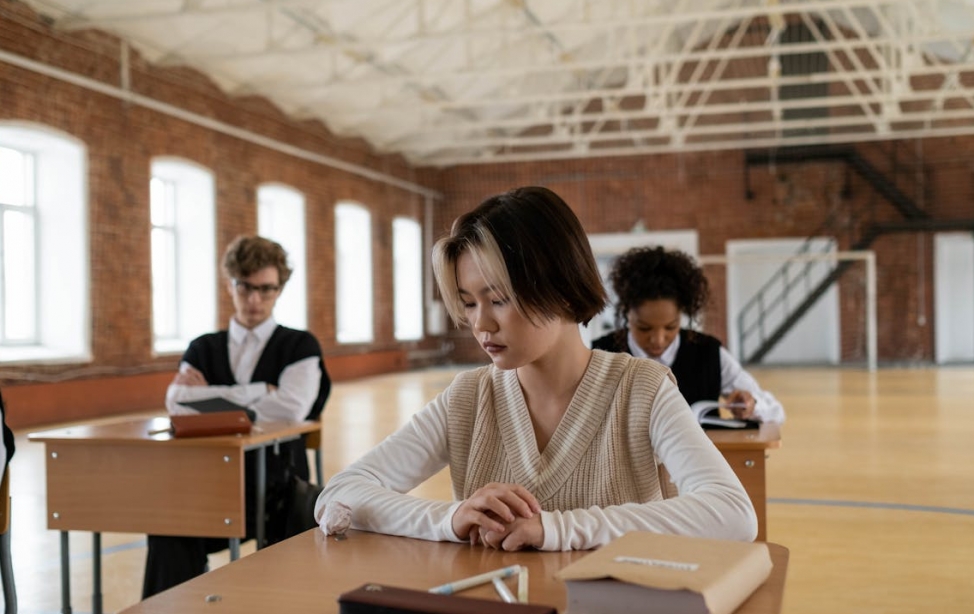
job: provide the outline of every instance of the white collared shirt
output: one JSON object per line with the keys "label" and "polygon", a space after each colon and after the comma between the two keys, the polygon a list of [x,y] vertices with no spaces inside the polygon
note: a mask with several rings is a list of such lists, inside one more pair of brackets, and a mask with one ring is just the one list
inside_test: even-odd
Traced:
{"label": "white collared shirt", "polygon": [[[252,329],[248,329],[231,317],[228,329],[228,349],[231,366],[238,384],[250,383],[256,365],[277,325],[272,316]],[[252,335],[256,338],[256,342],[247,347],[247,341],[248,335]]]}
{"label": "white collared shirt", "polygon": [[[783,406],[771,393],[761,389],[754,377],[746,371],[736,359],[721,344],[719,351],[721,378],[721,395],[726,394],[734,390],[743,390],[749,392],[755,399],[754,417],[763,422],[784,422],[785,416]],[[636,357],[651,359],[671,368],[676,358],[682,339],[677,335],[669,346],[663,351],[659,357],[651,357],[637,344],[630,329],[628,336],[628,346],[631,354]]]}
{"label": "white collared shirt", "polygon": [[[172,384],[167,388],[166,403],[167,411],[171,414],[188,414],[197,413],[195,409],[183,406],[181,402],[221,397],[254,410],[257,414],[257,421],[279,421],[294,422],[304,420],[317,397],[321,382],[321,370],[319,366],[319,356],[310,356],[289,365],[281,372],[276,389],[270,391],[267,382],[250,382],[255,367],[277,325],[272,316],[252,329],[248,329],[231,318],[228,328],[228,349],[231,367],[235,369],[241,359],[244,340],[249,332],[253,332],[257,338],[257,345],[248,353],[251,363],[245,381],[232,385],[191,386]],[[183,372],[192,367],[189,363],[181,362],[179,369]]]}

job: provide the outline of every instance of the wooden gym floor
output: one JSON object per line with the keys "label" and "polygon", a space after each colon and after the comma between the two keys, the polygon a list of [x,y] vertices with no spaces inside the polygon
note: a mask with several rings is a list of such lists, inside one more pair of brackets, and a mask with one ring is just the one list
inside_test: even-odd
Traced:
{"label": "wooden gym floor", "polygon": [[[852,369],[753,369],[756,378],[782,401],[789,417],[782,430],[783,448],[771,451],[768,463],[768,539],[786,546],[792,551],[783,610],[788,614],[835,612],[878,614],[974,611],[974,386],[974,366],[953,368],[882,369],[875,373]],[[325,474],[330,476],[387,435],[451,381],[456,368],[436,368],[336,384],[323,416]],[[25,433],[18,433],[16,456],[12,463],[12,528],[13,560],[21,614],[53,614],[60,611],[59,536],[46,528],[42,445],[27,442]],[[139,599],[145,552],[144,535],[106,534],[102,539],[104,611],[115,612]],[[73,612],[91,612],[91,536],[83,533],[70,534]],[[450,498],[449,480],[444,471],[417,490],[424,496]],[[227,563],[227,554],[211,556],[211,568]],[[253,551],[252,543],[245,543],[243,556]]]}

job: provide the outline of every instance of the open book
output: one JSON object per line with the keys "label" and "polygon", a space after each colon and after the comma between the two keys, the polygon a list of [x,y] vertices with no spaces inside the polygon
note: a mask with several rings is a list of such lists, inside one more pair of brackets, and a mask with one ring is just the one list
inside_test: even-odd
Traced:
{"label": "open book", "polygon": [[704,429],[756,429],[760,427],[760,422],[756,420],[746,420],[720,417],[720,407],[730,407],[717,400],[702,400],[691,404],[690,409],[696,419]]}

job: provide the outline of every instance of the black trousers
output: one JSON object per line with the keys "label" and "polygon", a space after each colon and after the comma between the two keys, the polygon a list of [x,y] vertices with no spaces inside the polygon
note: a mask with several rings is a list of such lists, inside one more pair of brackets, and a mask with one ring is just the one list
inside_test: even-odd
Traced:
{"label": "black trousers", "polygon": [[[202,574],[206,571],[208,555],[228,548],[228,540],[224,538],[214,538],[147,535],[147,554],[142,597],[144,599]],[[289,536],[287,523],[292,489],[295,476],[307,480],[309,472],[303,439],[278,445],[278,454],[268,448],[266,455],[266,536],[268,544],[278,542]],[[245,458],[245,482],[247,510],[246,519],[246,540],[256,536],[255,500],[257,451],[248,451]]]}

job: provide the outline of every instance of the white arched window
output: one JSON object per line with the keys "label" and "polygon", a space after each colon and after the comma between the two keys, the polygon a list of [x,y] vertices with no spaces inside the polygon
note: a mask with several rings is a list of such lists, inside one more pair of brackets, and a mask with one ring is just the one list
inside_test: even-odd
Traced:
{"label": "white arched window", "polygon": [[307,329],[307,280],[305,226],[305,197],[295,189],[282,185],[266,184],[258,187],[257,193],[258,209],[258,234],[282,245],[288,254],[288,262],[293,271],[291,276],[275,306],[275,319],[278,323],[294,328]]}
{"label": "white arched window", "polygon": [[415,219],[398,217],[393,220],[394,302],[394,333],[397,340],[404,341],[421,339],[423,335],[423,259],[421,226]]}
{"label": "white arched window", "polygon": [[336,338],[339,343],[360,343],[373,341],[373,300],[371,215],[367,209],[358,204],[343,202],[335,206],[336,298]]}
{"label": "white arched window", "polygon": [[86,162],[85,146],[75,139],[45,127],[30,124],[0,123],[0,351],[0,361],[5,363],[76,360],[90,360],[90,326]]}
{"label": "white arched window", "polygon": [[215,187],[212,172],[189,161],[171,158],[154,158],[151,164],[150,197],[153,327],[153,348],[156,353],[182,352],[193,338],[214,328],[216,315],[215,226]]}

